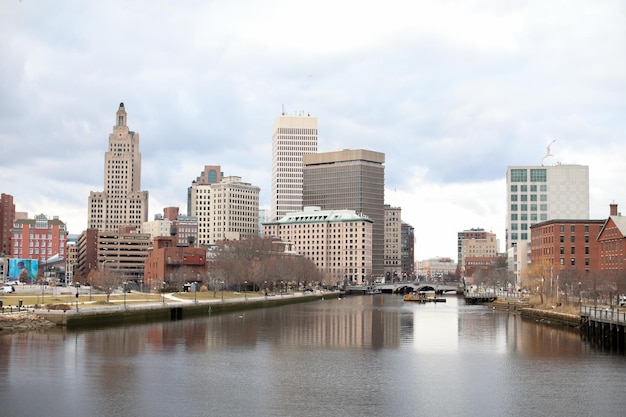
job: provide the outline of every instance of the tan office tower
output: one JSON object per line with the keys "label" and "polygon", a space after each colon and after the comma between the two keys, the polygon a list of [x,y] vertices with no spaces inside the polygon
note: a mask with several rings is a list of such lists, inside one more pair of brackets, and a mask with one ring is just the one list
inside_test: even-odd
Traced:
{"label": "tan office tower", "polygon": [[303,206],[317,206],[325,210],[353,210],[368,217],[374,221],[372,232],[372,277],[368,277],[369,282],[384,275],[384,222],[385,218],[384,197],[384,165],[385,157],[384,153],[359,149],[306,155],[302,156],[303,168]]}
{"label": "tan office tower", "polygon": [[278,220],[288,213],[302,210],[302,155],[317,153],[317,117],[308,116],[289,116],[284,113],[276,119],[272,128],[272,170],[270,219]]}
{"label": "tan office tower", "polygon": [[104,191],[96,192],[90,192],[89,201],[89,227],[101,231],[117,231],[120,226],[135,226],[140,229],[143,222],[147,222],[148,208],[148,191],[140,191],[141,175],[141,155],[139,151],[139,134],[128,129],[127,122],[127,114],[121,102],[116,115],[116,123],[109,137],[108,150],[105,154],[104,179]]}

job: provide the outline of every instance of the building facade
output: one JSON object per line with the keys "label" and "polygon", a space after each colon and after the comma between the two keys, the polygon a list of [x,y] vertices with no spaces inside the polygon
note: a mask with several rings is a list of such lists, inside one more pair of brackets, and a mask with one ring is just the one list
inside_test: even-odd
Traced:
{"label": "building facade", "polygon": [[[599,266],[601,270],[608,271],[617,271],[621,273],[626,272],[626,218],[619,213],[617,204],[610,204],[610,217],[603,223],[601,231],[597,238],[600,249],[600,253]],[[623,292],[626,288],[621,288]]]}
{"label": "building facade", "polygon": [[385,224],[384,231],[384,272],[385,282],[399,281],[402,277],[402,262],[401,258],[402,252],[402,233],[401,208],[392,206],[385,204],[384,209]]}
{"label": "building facade", "polygon": [[358,149],[305,155],[302,157],[303,163],[303,205],[308,206],[317,206],[325,210],[352,210],[359,214],[363,214],[373,221],[372,230],[372,278],[384,276],[384,229],[385,225],[384,190],[384,168],[385,154],[368,150]]}
{"label": "building facade", "polygon": [[143,222],[147,221],[148,209],[148,191],[140,191],[141,183],[141,155],[139,147],[139,134],[128,129],[127,122],[127,114],[121,102],[116,115],[116,123],[113,128],[113,132],[109,136],[108,150],[105,154],[104,181],[104,190],[98,192],[90,191],[88,207],[88,228],[94,228],[103,231],[116,231],[119,227],[132,226],[140,228]]}
{"label": "building facade", "polygon": [[530,229],[532,225],[554,219],[589,219],[589,167],[581,165],[556,165],[554,166],[509,166],[507,170],[507,197],[506,250],[523,242],[530,242]]}
{"label": "building facade", "polygon": [[406,222],[402,222],[401,229],[401,259],[403,278],[405,277],[410,280],[414,280],[416,278],[415,263],[415,236],[414,227]]}
{"label": "building facade", "polygon": [[480,258],[494,258],[498,256],[497,249],[497,241],[495,233],[488,232],[481,228],[474,228],[458,232],[457,237],[457,241],[458,257],[457,262],[462,271],[466,269],[465,260],[467,257]]}
{"label": "building facade", "polygon": [[98,230],[94,228],[83,230],[83,232],[79,235],[77,242],[78,249],[77,264],[73,269],[73,281],[76,282],[87,283],[92,271],[98,270],[101,266],[98,262]]}
{"label": "building facade", "polygon": [[555,278],[567,271],[570,276],[579,276],[599,269],[600,263],[600,244],[597,240],[604,222],[603,220],[582,220],[555,219],[540,223],[531,226],[531,253],[532,265],[543,269],[544,276]]}
{"label": "building facade", "polygon": [[145,269],[144,284],[151,292],[159,290],[163,285],[176,287],[180,289],[187,283],[192,282],[201,283],[205,281],[207,277],[207,267],[206,250],[201,248],[177,246],[177,239],[173,236],[162,236],[155,237],[152,250],[149,253],[145,263]]}
{"label": "building facade", "polygon": [[39,265],[39,276],[45,270],[48,260],[54,257],[61,259],[65,259],[66,255],[67,237],[68,233],[66,228],[66,224],[56,216],[51,219],[42,214],[38,214],[32,219],[19,219],[15,220],[11,233],[11,258],[37,260]]}
{"label": "building facade", "polygon": [[258,224],[260,187],[242,181],[242,177],[229,176],[222,178],[219,183],[202,184],[194,182],[190,188],[191,216],[197,219],[197,237],[199,245],[212,245],[221,240],[226,239],[236,240],[253,236],[258,236]]}
{"label": "building facade", "polygon": [[372,229],[373,223],[371,219],[352,210],[323,210],[318,207],[307,207],[302,211],[289,213],[278,221],[269,222],[264,224],[264,236],[276,238],[289,244],[295,252],[311,260],[322,274],[325,284],[341,284],[362,285],[370,282],[372,265],[371,249]]}
{"label": "building facade", "polygon": [[0,255],[9,255],[11,246],[11,233],[10,231],[13,226],[13,223],[15,219],[15,207],[12,196],[8,194],[2,193],[0,196]]}
{"label": "building facade", "polygon": [[126,227],[121,227],[116,231],[99,231],[97,236],[98,264],[102,266],[102,270],[113,271],[124,277],[126,281],[133,281],[138,282],[143,279],[145,261],[148,255],[149,249],[152,246],[150,234],[140,233],[137,228],[128,226]]}
{"label": "building facade", "polygon": [[271,220],[278,220],[288,213],[302,210],[303,205],[302,198],[303,177],[302,168],[302,155],[317,153],[317,118],[309,115],[304,115],[295,116],[287,115],[283,112],[275,121],[272,127],[272,169],[270,214]]}

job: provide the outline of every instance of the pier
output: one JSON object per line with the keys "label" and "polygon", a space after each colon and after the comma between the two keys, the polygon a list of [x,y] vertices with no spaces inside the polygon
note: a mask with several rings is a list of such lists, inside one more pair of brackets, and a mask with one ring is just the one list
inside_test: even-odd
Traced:
{"label": "pier", "polygon": [[608,348],[624,351],[626,344],[625,330],[626,324],[626,309],[615,309],[590,306],[582,306],[580,315],[581,325],[581,333],[585,336],[592,342]]}

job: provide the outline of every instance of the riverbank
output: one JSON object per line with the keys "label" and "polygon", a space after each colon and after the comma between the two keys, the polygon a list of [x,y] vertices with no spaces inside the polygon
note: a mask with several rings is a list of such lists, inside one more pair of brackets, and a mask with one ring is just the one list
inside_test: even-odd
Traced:
{"label": "riverbank", "polygon": [[37,330],[51,328],[57,325],[51,321],[50,321],[45,318],[33,313],[23,312],[18,313],[6,314],[0,315],[0,335],[4,334],[27,331]]}
{"label": "riverbank", "polygon": [[0,334],[41,329],[57,326],[63,326],[67,328],[87,327],[151,321],[178,320],[186,318],[204,316],[229,312],[263,308],[268,308],[290,304],[314,301],[326,298],[336,298],[340,296],[340,292],[320,292],[313,294],[292,293],[288,295],[260,296],[245,296],[240,298],[205,300],[192,300],[179,298],[174,294],[165,295],[159,302],[151,302],[139,304],[121,304],[102,305],[72,309],[44,309],[30,308],[0,315]]}

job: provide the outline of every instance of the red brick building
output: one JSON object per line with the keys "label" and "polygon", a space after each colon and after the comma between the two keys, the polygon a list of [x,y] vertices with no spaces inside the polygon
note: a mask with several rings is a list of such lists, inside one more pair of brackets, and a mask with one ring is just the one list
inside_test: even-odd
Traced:
{"label": "red brick building", "polygon": [[203,248],[198,248],[187,246],[176,246],[176,236],[169,236],[167,237],[155,237],[152,250],[149,253],[145,263],[144,276],[144,282],[151,291],[158,290],[162,287],[164,282],[168,285],[180,287],[184,284],[190,282],[202,282],[206,279],[207,273],[206,250]]}
{"label": "red brick building", "polygon": [[597,238],[600,248],[599,268],[603,270],[626,271],[626,217],[621,216],[618,212],[617,204],[610,204],[610,217],[604,223],[600,233]]}
{"label": "red brick building", "polygon": [[554,219],[531,226],[531,257],[533,265],[543,265],[553,276],[557,276],[562,269],[573,269],[578,273],[598,270],[600,266],[600,244],[597,240],[605,220],[591,220],[584,219],[580,220]]}

